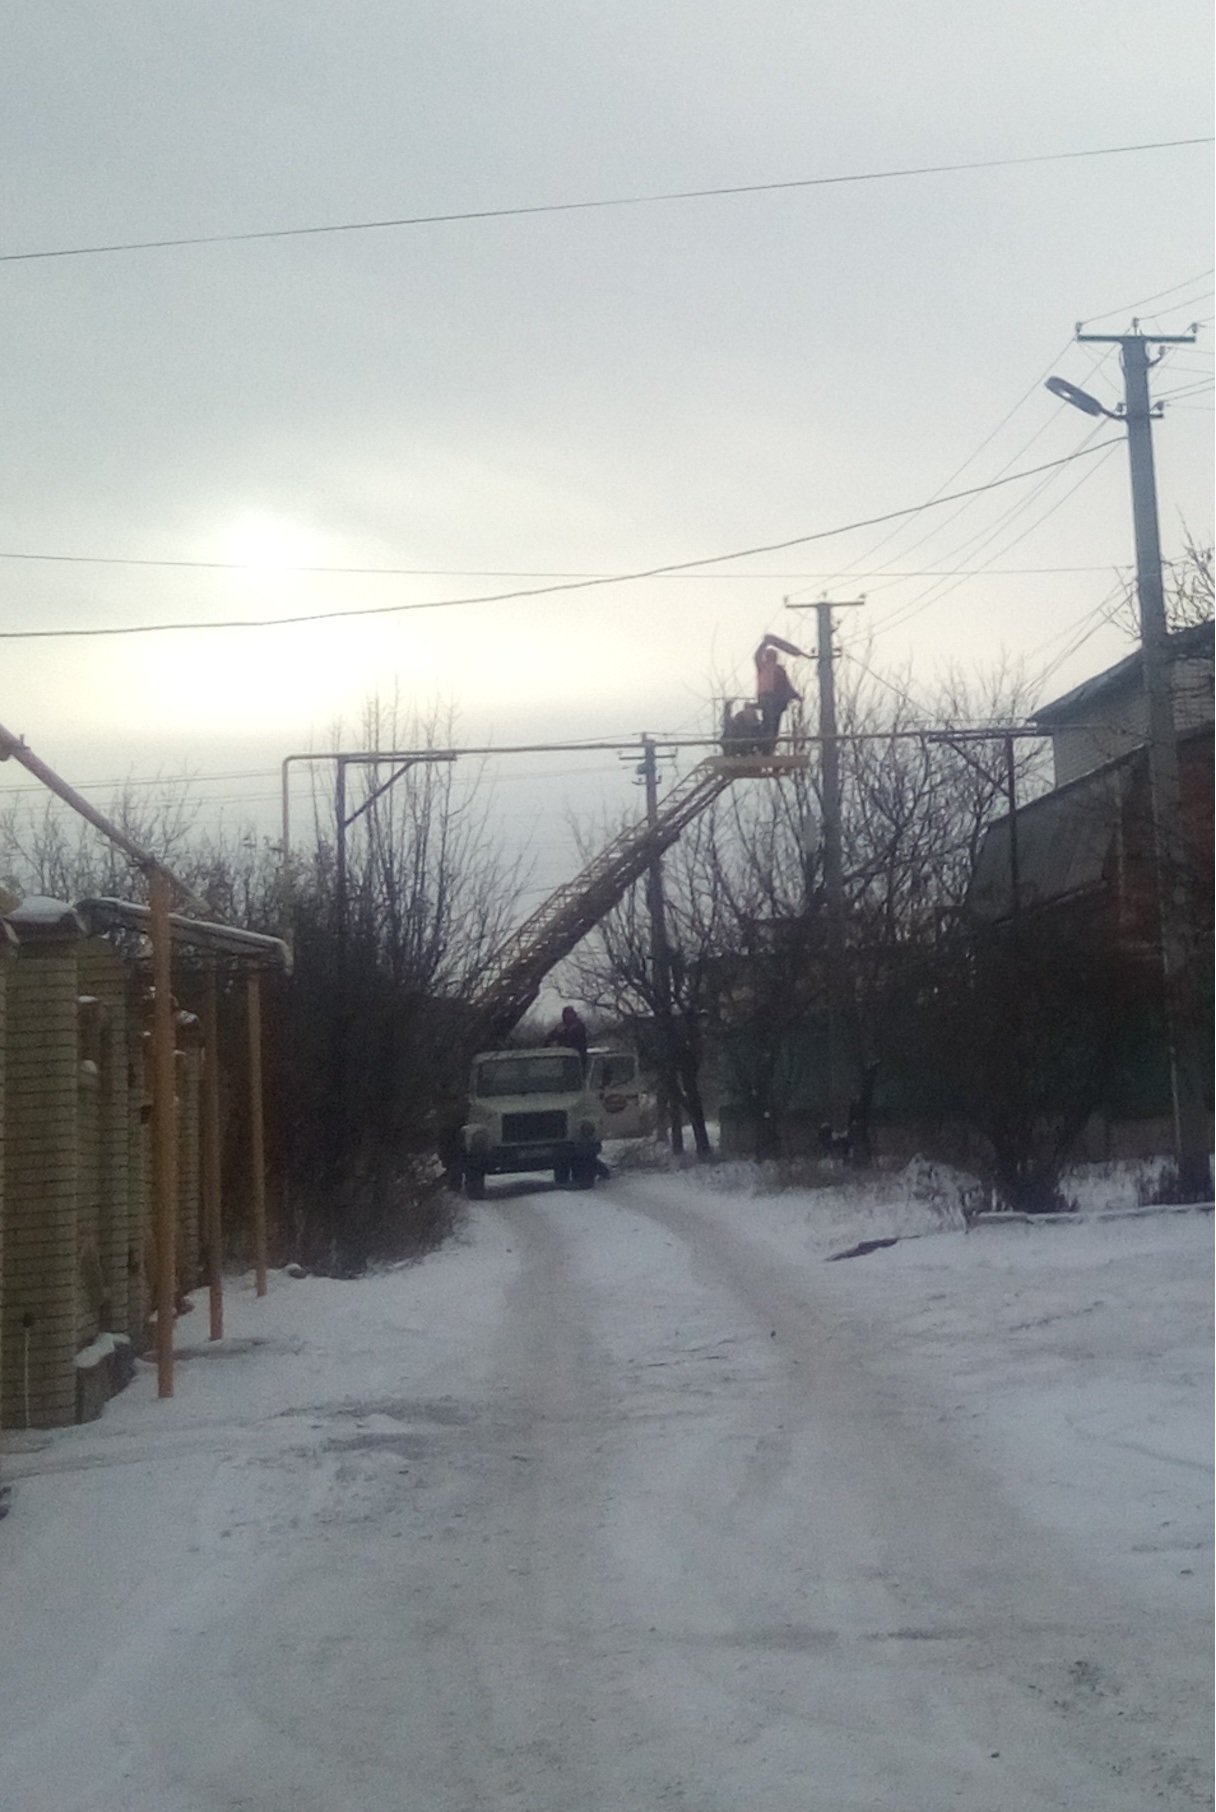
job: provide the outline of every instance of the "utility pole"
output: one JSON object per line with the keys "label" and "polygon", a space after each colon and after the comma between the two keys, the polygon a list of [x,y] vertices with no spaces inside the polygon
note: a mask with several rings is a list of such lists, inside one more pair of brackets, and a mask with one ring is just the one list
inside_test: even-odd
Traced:
{"label": "utility pole", "polygon": [[1004,773],[1008,810],[1009,842],[1009,873],[1011,920],[1016,933],[1020,917],[1020,862],[1015,741],[1011,735],[1006,735],[1003,740],[1005,761]]}
{"label": "utility pole", "polygon": [[[1127,426],[1144,693],[1147,713],[1149,779],[1153,827],[1161,965],[1170,1065],[1176,1161],[1183,1198],[1195,1200],[1207,1193],[1209,1140],[1202,1092],[1198,1018],[1191,961],[1176,724],[1174,715],[1151,425],[1154,416],[1147,373],[1160,358],[1149,360],[1148,346],[1193,345],[1196,331],[1181,335],[1092,335],[1079,332],[1077,342],[1113,344],[1120,346],[1126,398],[1118,416]],[[1110,413],[1097,404],[1090,412]]]}
{"label": "utility pole", "polygon": [[[670,947],[668,940],[660,854],[656,851],[652,856],[647,870],[647,898],[651,929],[651,950],[656,1022],[658,1026],[662,1057],[660,1115],[667,1120],[672,1152],[681,1155],[684,1149],[683,1122],[679,1099],[674,1058]],[[642,735],[642,759],[637,772],[644,782],[648,822],[653,832],[658,823],[658,789],[656,745],[653,736]]]}
{"label": "utility pole", "polygon": [[[940,744],[952,748],[987,784],[1003,789],[1007,803],[1008,845],[1008,876],[1011,927],[1016,934],[1019,924],[1021,895],[1016,747],[1019,735],[1025,736],[1028,732],[1007,728],[1003,730],[932,731],[923,733],[925,744]],[[969,745],[981,745],[994,740],[1003,744],[1003,764],[999,773],[994,773],[991,767],[969,751]],[[1031,731],[1029,735],[1038,736],[1039,732]]]}
{"label": "utility pole", "polygon": [[823,877],[827,915],[826,932],[826,986],[828,1029],[828,1089],[831,1130],[836,1136],[847,1132],[850,1091],[845,1045],[845,908],[843,876],[839,742],[836,714],[832,612],[837,609],[863,607],[865,599],[830,601],[823,599],[810,606],[790,605],[794,608],[814,608],[818,619],[817,664],[821,764]]}

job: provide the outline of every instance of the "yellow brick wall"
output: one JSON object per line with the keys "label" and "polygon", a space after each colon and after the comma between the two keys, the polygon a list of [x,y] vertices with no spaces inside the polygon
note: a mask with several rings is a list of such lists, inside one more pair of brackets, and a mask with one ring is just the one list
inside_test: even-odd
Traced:
{"label": "yellow brick wall", "polygon": [[78,1071],[76,950],[73,941],[24,946],[8,977],[4,1163],[3,1326],[0,1338],[0,1424],[10,1427],[59,1425],[75,1420],[79,1273],[77,1245],[79,1075]]}
{"label": "yellow brick wall", "polygon": [[150,1256],[151,1226],[151,1149],[148,1011],[145,990],[137,984],[130,999],[127,1022],[128,1088],[127,1135],[130,1251],[128,1281],[126,1330],[137,1353],[145,1352],[148,1344],[148,1320],[151,1310]]}
{"label": "yellow brick wall", "polygon": [[98,1253],[104,1292],[103,1332],[128,1333],[132,1247],[137,1258],[142,1236],[132,1198],[129,1157],[130,1088],[127,1015],[128,970],[116,951],[102,939],[90,939],[79,947],[78,981],[82,992],[96,996],[101,1005],[98,1093]]}
{"label": "yellow brick wall", "polygon": [[201,1282],[200,1259],[201,1180],[200,1159],[200,1099],[201,1051],[195,1037],[176,1053],[177,1103],[177,1226],[176,1245],[178,1289],[185,1295],[197,1288]]}
{"label": "yellow brick wall", "polygon": [[101,1167],[100,1011],[96,1003],[78,1003],[76,1248],[78,1273],[76,1349],[89,1345],[101,1330],[101,1305],[103,1290],[100,1261]]}

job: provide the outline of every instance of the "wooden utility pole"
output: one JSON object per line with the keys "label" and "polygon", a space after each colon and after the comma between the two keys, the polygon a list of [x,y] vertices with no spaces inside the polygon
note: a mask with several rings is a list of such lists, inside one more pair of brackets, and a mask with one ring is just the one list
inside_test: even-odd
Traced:
{"label": "wooden utility pole", "polygon": [[156,1269],[155,1290],[158,1397],[171,1398],[174,1387],[174,1333],[177,1298],[176,1263],[177,1164],[175,1038],[171,989],[170,921],[171,885],[165,873],[158,866],[148,871],[153,988],[152,1063],[152,1166]]}
{"label": "wooden utility pole", "polygon": [[203,1168],[203,1216],[207,1253],[210,1339],[217,1340],[223,1337],[223,1290],[221,1146],[219,1075],[218,984],[216,959],[207,960],[204,980],[203,1031],[202,1148]]}
{"label": "wooden utility pole", "polygon": [[1181,796],[1151,426],[1153,415],[1149,387],[1149,346],[1194,344],[1196,332],[1180,335],[1090,335],[1077,332],[1078,342],[1116,344],[1121,348],[1126,397],[1121,415],[1127,425],[1143,679],[1147,715],[1148,754],[1163,995],[1169,1051],[1176,1162],[1183,1199],[1200,1199],[1209,1189],[1209,1144],[1203,1095],[1199,1013],[1195,996],[1184,843],[1181,826]]}
{"label": "wooden utility pole", "polygon": [[247,975],[247,1024],[249,1072],[250,1156],[252,1195],[256,1295],[260,1297],[267,1293],[267,1228],[266,1215],[262,1027],[260,973],[252,968]]}

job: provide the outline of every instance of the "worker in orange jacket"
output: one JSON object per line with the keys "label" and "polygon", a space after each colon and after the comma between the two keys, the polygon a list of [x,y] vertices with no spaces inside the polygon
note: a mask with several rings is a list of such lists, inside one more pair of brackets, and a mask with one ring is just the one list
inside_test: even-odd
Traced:
{"label": "worker in orange jacket", "polygon": [[788,704],[803,697],[794,687],[784,667],[778,660],[778,653],[783,652],[792,657],[805,658],[802,650],[770,632],[764,636],[755,653],[757,677],[757,701],[763,728],[762,748],[770,754],[775,747],[780,731],[781,719]]}

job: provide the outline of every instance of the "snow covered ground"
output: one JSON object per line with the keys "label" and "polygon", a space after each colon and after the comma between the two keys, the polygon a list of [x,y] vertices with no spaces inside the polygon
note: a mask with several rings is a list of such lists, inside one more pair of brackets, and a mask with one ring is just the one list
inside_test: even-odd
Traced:
{"label": "snow covered ground", "polygon": [[[1211,1404],[1211,1216],[1190,1212],[960,1229],[920,1174],[827,1189],[774,1191],[745,1166],[679,1174],[623,1173],[590,1195],[520,1179],[494,1184],[457,1240],[422,1263],[351,1282],[273,1275],[263,1302],[243,1279],[228,1294],[226,1341],[206,1343],[206,1308],[179,1323],[177,1394],[160,1404],[151,1367],[90,1427],[4,1438],[14,1508],[0,1527],[0,1803],[6,1812],[556,1812],[921,1812],[1210,1806]],[[835,1263],[832,1253],[896,1235],[900,1243]],[[1100,1176],[1082,1195],[1086,1211],[1117,1198]]]}

